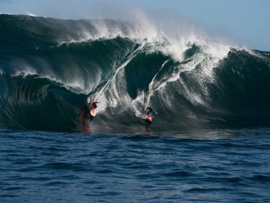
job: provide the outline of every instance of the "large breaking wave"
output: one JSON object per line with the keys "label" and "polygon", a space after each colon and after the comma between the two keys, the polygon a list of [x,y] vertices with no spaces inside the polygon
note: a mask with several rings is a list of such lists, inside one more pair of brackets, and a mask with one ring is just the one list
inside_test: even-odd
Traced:
{"label": "large breaking wave", "polygon": [[0,15],[0,124],[1,128],[53,131],[80,131],[78,116],[80,109],[90,98],[98,101],[97,116],[91,125],[95,132],[108,132],[139,131],[143,126],[144,113],[140,110],[150,103],[159,112],[152,124],[156,131],[171,131],[192,129],[270,126],[270,53],[259,51],[243,49],[230,45],[205,39],[200,36],[192,35],[181,36],[171,35],[150,25],[131,22],[108,20],[62,20],[38,17],[22,16]]}

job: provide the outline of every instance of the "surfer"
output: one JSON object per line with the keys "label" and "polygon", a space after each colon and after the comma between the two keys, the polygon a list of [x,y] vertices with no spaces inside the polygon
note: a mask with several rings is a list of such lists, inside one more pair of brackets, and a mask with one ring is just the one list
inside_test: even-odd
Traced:
{"label": "surfer", "polygon": [[89,131],[90,130],[89,127],[89,122],[91,122],[96,115],[96,113],[95,109],[97,108],[97,103],[99,103],[92,100],[90,100],[90,102],[81,108],[79,116],[80,120],[80,124],[81,128],[85,131]]}
{"label": "surfer", "polygon": [[99,102],[95,102],[92,100],[91,99],[88,105],[90,107],[88,108],[90,113],[90,120],[91,122],[94,117],[95,117],[96,113],[95,109],[97,108],[97,103]]}
{"label": "surfer", "polygon": [[157,112],[152,106],[148,105],[148,107],[143,110],[146,111],[146,123],[149,127],[151,125],[152,121],[153,114],[157,114]]}
{"label": "surfer", "polygon": [[88,119],[90,121],[95,117],[96,113],[95,109],[97,108],[97,102],[95,102],[92,100],[90,100],[90,102],[88,104],[81,108],[80,114],[80,118],[81,117],[85,119]]}

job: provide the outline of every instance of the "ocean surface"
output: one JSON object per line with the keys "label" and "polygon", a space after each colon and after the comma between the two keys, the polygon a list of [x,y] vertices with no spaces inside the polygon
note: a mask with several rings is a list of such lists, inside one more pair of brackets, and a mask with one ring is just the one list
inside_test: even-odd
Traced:
{"label": "ocean surface", "polygon": [[[270,152],[270,52],[241,47],[229,42],[210,38],[195,32],[187,32],[180,26],[181,33],[141,20],[137,22],[95,19],[68,20],[18,15],[10,15],[0,14],[0,196],[0,202],[171,202],[270,202]],[[81,110],[91,99],[97,102],[96,116],[90,123],[87,117],[81,115]],[[144,125],[146,116],[144,110],[149,104],[159,113],[154,116],[151,126]]]}
{"label": "ocean surface", "polygon": [[236,130],[206,130],[194,132],[183,132],[176,135],[127,134],[110,134],[57,133],[49,132],[25,131],[15,131],[1,130],[0,135],[0,196],[1,202],[28,202],[66,202],[179,202],[257,202],[270,202],[270,195],[269,191],[270,185],[270,129],[240,129]]}

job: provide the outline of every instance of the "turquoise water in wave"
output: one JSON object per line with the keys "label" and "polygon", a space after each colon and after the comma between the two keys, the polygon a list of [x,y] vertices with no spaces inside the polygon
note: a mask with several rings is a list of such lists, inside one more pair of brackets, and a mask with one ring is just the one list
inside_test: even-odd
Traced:
{"label": "turquoise water in wave", "polygon": [[260,129],[216,130],[206,131],[186,132],[176,135],[123,134],[119,135],[97,134],[63,133],[0,130],[0,196],[1,202],[122,202],[270,202],[270,189],[270,129]]}

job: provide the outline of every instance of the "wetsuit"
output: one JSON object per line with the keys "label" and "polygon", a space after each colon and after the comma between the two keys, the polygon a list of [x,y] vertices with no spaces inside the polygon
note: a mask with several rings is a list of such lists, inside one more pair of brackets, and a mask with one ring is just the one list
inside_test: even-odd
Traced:
{"label": "wetsuit", "polygon": [[89,106],[90,120],[90,121],[94,118],[96,113],[95,110],[97,108],[97,104],[96,103],[98,102],[90,101],[89,105],[87,106]]}
{"label": "wetsuit", "polygon": [[155,109],[149,106],[149,107],[146,108],[147,114],[146,121],[145,121],[148,126],[150,126],[152,122],[152,115],[155,113],[157,113]]}
{"label": "wetsuit", "polygon": [[94,101],[91,102],[83,107],[81,108],[80,113],[81,118],[88,119],[89,119],[90,122],[94,117],[95,116],[91,115],[90,111],[93,109],[96,109],[97,107],[97,106],[96,102],[92,102]]}
{"label": "wetsuit", "polygon": [[85,105],[85,106],[81,108],[80,112],[80,116],[85,119],[90,119],[90,110],[91,108],[89,104]]}

